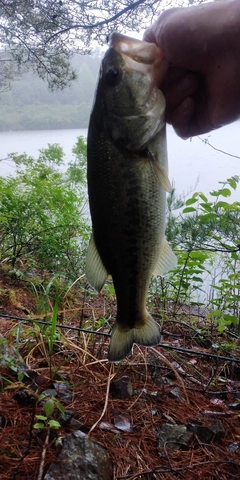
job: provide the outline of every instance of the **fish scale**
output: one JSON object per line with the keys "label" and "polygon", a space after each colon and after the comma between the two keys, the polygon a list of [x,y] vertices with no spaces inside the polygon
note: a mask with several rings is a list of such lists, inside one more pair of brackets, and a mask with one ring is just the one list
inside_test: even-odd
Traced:
{"label": "fish scale", "polygon": [[141,53],[143,43],[115,33],[114,46],[107,51],[102,62],[100,76],[88,130],[88,190],[93,232],[86,259],[86,272],[89,283],[99,292],[107,279],[108,275],[112,275],[117,301],[117,315],[111,339],[108,357],[110,361],[119,361],[129,353],[134,342],[147,346],[159,344],[160,338],[159,326],[147,311],[146,302],[150,280],[153,273],[164,275],[166,270],[176,265],[176,258],[165,238],[166,190],[171,188],[167,175],[167,160],[165,122],[160,117],[164,115],[165,99],[154,83],[147,64],[147,74],[144,73],[144,65],[128,59],[118,51],[117,35],[121,42],[134,42],[134,48],[136,53],[136,42],[141,44]]}

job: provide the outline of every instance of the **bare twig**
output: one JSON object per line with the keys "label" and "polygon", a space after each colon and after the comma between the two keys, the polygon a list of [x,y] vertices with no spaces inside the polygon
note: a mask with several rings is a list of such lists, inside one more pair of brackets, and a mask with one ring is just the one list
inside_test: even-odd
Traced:
{"label": "bare twig", "polygon": [[195,463],[193,464],[175,468],[162,468],[151,470],[142,471],[133,475],[132,474],[130,475],[118,476],[116,480],[133,480],[137,478],[138,477],[152,474],[161,473],[173,472],[175,473],[182,472],[186,470],[193,470],[202,466],[219,464],[233,466],[240,468],[240,464],[238,462],[226,461],[210,461]]}
{"label": "bare twig", "polygon": [[[205,352],[192,350],[181,347],[176,347],[171,345],[165,344],[159,344],[160,347],[168,350],[172,350],[183,353],[189,355],[198,356],[202,356],[208,358],[214,358],[220,360],[231,362],[240,363],[240,359],[233,357],[228,357],[220,355],[208,353]],[[89,334],[98,335],[107,337],[111,337],[111,334],[105,333],[107,332],[94,331],[77,327],[73,327],[68,325],[57,324],[56,327],[61,329],[77,331],[82,332]],[[11,320],[11,319],[24,322],[29,322],[31,323],[36,322],[42,325],[51,326],[51,323],[42,321],[37,318],[35,319],[19,317],[5,314],[0,314],[0,317],[5,318]],[[92,354],[88,353],[90,356]]]}
{"label": "bare twig", "polygon": [[106,411],[108,403],[109,395],[110,384],[112,379],[113,379],[116,374],[116,372],[112,374],[113,366],[111,363],[108,379],[106,393],[104,407],[101,414],[99,418],[90,429],[89,434],[94,430],[103,417]]}
{"label": "bare twig", "polygon": [[186,400],[188,405],[190,404],[188,395],[183,381],[176,369],[170,361],[158,350],[155,349],[157,348],[150,347],[151,351],[153,351],[157,356],[161,358],[161,360],[173,370],[178,380],[182,387]]}
{"label": "bare twig", "polygon": [[209,146],[215,150],[218,151],[223,154],[226,155],[230,156],[234,158],[240,159],[240,157],[236,155],[232,154],[231,154],[228,152],[222,151],[224,150],[219,149],[211,144],[209,141],[209,137],[204,139],[203,139],[198,136],[197,138],[203,143]]}
{"label": "bare twig", "polygon": [[45,440],[43,447],[41,459],[37,480],[42,480],[43,476],[44,465],[45,461],[47,448],[49,443],[50,429],[48,429],[47,432]]}

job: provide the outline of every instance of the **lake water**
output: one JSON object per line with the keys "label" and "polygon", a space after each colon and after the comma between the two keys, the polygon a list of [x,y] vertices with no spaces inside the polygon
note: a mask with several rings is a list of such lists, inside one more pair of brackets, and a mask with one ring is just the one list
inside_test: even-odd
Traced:
{"label": "lake water", "polygon": [[[178,194],[187,193],[194,189],[201,191],[206,194],[212,190],[218,188],[218,182],[223,181],[233,175],[240,175],[240,158],[235,158],[218,151],[219,150],[240,157],[240,123],[239,121],[222,128],[202,137],[184,141],[177,136],[171,127],[168,127],[169,178],[174,182]],[[25,152],[29,155],[36,156],[40,148],[46,148],[49,143],[59,143],[64,149],[66,162],[72,158],[72,149],[78,136],[87,136],[87,129],[73,129],[68,130],[29,131],[15,132],[0,132],[0,175],[6,175],[14,172],[14,167],[6,159],[8,153],[13,152],[21,153]],[[234,200],[240,200],[240,194],[239,189],[230,197]],[[206,137],[214,147],[214,149],[202,142]]]}

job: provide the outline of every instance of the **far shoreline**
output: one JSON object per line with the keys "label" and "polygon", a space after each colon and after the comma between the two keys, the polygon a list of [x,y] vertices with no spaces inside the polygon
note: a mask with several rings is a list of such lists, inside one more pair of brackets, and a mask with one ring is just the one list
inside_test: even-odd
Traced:
{"label": "far shoreline", "polygon": [[41,128],[37,128],[29,129],[31,128],[23,129],[17,129],[1,130],[0,128],[0,134],[5,133],[15,133],[27,132],[48,131],[58,131],[63,130],[61,131],[70,130],[87,130],[88,128],[88,124],[87,126],[67,127],[56,127],[46,128],[48,127]]}

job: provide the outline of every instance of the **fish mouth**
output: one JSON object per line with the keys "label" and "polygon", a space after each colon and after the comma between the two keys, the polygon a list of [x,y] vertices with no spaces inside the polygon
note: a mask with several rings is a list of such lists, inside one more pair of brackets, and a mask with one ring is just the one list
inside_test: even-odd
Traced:
{"label": "fish mouth", "polygon": [[151,72],[154,84],[159,87],[162,83],[169,67],[169,63],[164,56],[163,51],[153,43],[149,43],[144,41],[125,36],[116,32],[113,32],[110,38],[110,43],[109,47],[111,47],[123,57],[127,68],[133,68],[145,74]]}
{"label": "fish mouth", "polygon": [[161,61],[163,57],[163,51],[154,44],[146,42],[142,40],[134,39],[116,32],[113,32],[110,38],[110,42],[109,47],[113,47],[118,53],[123,54],[131,58],[135,61],[139,63],[149,64],[153,64],[156,60]]}

